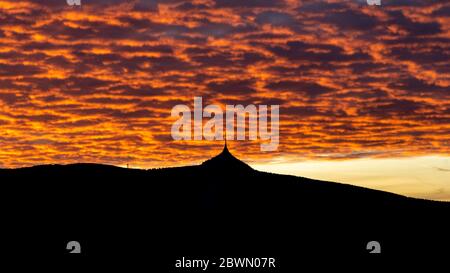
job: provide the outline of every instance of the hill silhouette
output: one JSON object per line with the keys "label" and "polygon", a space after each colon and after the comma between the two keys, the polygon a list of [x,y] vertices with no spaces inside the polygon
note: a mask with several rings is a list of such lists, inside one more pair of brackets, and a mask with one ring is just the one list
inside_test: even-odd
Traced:
{"label": "hill silhouette", "polygon": [[146,170],[132,169],[96,164],[47,165],[15,169],[0,169],[0,177],[6,196],[6,214],[13,236],[15,253],[22,253],[28,244],[39,245],[41,255],[65,254],[65,244],[70,240],[78,240],[82,243],[85,255],[94,259],[153,257],[154,263],[163,268],[163,272],[174,272],[175,259],[183,256],[204,257],[247,257],[251,256],[278,257],[280,264],[279,271],[299,269],[299,256],[304,263],[308,257],[358,257],[362,259],[373,259],[365,248],[368,241],[377,240],[382,244],[382,257],[411,257],[424,255],[436,257],[448,253],[446,245],[449,241],[447,218],[450,212],[450,203],[416,199],[381,191],[343,184],[257,171],[233,156],[225,145],[221,153],[199,165],[193,166]]}

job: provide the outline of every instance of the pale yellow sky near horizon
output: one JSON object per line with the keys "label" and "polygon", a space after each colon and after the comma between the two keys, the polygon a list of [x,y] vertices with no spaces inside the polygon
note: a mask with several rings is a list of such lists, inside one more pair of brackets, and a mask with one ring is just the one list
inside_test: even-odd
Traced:
{"label": "pale yellow sky near horizon", "polygon": [[431,155],[427,156],[400,158],[389,158],[391,159],[373,158],[353,159],[338,161],[328,161],[310,160],[298,162],[286,163],[281,162],[261,163],[249,164],[254,168],[258,170],[276,173],[293,175],[311,178],[320,180],[333,181],[386,191],[412,197],[445,201],[450,201],[450,156]]}

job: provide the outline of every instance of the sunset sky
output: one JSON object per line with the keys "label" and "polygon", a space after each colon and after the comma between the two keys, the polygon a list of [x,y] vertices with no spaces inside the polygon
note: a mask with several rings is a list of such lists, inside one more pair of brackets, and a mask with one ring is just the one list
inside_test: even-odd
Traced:
{"label": "sunset sky", "polygon": [[68,6],[65,0],[0,0],[0,168],[8,168],[57,163],[93,162],[144,168],[197,164],[218,153],[224,144],[219,141],[174,141],[171,136],[171,108],[178,104],[193,105],[193,96],[202,96],[205,104],[280,105],[280,144],[276,152],[261,152],[259,141],[230,141],[230,150],[238,157],[258,169],[354,184],[427,199],[450,200],[450,2],[427,0],[382,0],[382,6],[368,6],[365,0],[193,0],[82,0],[82,6]]}

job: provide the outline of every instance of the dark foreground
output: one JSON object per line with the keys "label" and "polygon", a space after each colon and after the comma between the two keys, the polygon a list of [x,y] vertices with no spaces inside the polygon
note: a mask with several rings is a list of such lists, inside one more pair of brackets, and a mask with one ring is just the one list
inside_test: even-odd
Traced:
{"label": "dark foreground", "polygon": [[[450,254],[450,231],[448,223],[450,204],[409,198],[389,193],[330,182],[324,182],[298,177],[257,172],[225,152],[199,166],[153,170],[139,170],[92,164],[52,165],[10,170],[0,170],[3,200],[2,209],[4,224],[7,228],[2,237],[2,249],[6,250],[8,257],[19,258],[26,264],[29,259],[81,267],[126,268],[139,267],[151,272],[300,272],[304,266],[335,268],[339,264],[365,263],[370,266],[386,262],[409,265],[420,262],[434,265],[445,264]],[[237,269],[221,266],[222,259],[230,258],[275,257],[275,267]],[[211,260],[207,270],[175,267],[176,262],[181,258]],[[74,239],[81,244],[81,254],[69,254],[65,244]],[[378,241],[381,246],[381,254],[370,254],[366,247],[368,241]]]}

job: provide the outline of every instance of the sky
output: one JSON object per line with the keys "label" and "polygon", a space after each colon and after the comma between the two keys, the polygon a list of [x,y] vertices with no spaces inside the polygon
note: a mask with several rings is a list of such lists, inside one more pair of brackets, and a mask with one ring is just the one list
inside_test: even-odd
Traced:
{"label": "sky", "polygon": [[360,185],[428,199],[450,200],[450,3],[446,1],[420,0],[382,0],[382,6],[370,6],[362,0],[244,0],[126,0],[81,0],[81,6],[69,6],[65,0],[0,0],[0,167],[8,168],[57,163],[93,162],[144,168],[197,164],[218,153],[223,145],[222,141],[174,141],[171,135],[171,108],[178,104],[193,105],[194,97],[201,96],[205,104],[280,105],[280,143],[276,151],[262,152],[259,141],[230,141],[230,149],[235,155],[259,169]]}

